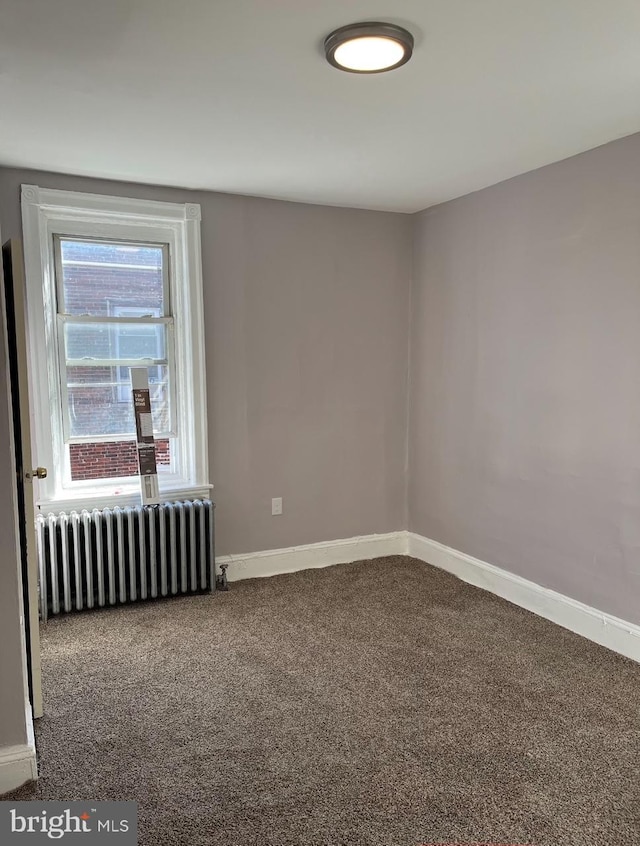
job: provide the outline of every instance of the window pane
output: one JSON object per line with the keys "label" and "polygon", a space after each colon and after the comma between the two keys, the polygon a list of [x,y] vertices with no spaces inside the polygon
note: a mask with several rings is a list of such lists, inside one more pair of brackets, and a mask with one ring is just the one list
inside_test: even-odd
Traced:
{"label": "window pane", "polygon": [[143,313],[162,315],[169,313],[168,304],[164,302],[164,287],[163,264],[165,252],[161,246],[152,246],[66,239],[60,239],[59,244],[62,275],[62,293],[63,301],[59,311],[70,314],[113,316],[119,306],[143,308]]}
{"label": "window pane", "polygon": [[140,324],[134,323],[112,324],[77,323],[64,323],[65,356],[67,360],[92,358],[97,359],[124,360],[162,360],[166,358],[166,346],[165,342],[166,326],[162,324]]}
{"label": "window pane", "polygon": [[[128,367],[69,367],[67,371],[68,410],[70,437],[118,435],[135,435],[135,425],[132,405],[130,371]],[[149,368],[150,392],[154,433],[166,433],[171,429],[170,398],[168,383],[168,369],[165,365]]]}
{"label": "window pane", "polygon": [[[70,444],[70,451],[71,479],[75,481],[81,481],[119,477],[127,477],[139,475],[137,448],[135,441],[123,441]],[[156,442],[156,462],[159,475],[171,471],[171,457],[172,439],[161,439]]]}

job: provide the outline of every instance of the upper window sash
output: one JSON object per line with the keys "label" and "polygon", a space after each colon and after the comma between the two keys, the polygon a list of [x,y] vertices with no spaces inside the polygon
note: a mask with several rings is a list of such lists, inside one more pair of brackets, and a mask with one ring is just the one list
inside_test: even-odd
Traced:
{"label": "upper window sash", "polygon": [[[105,268],[134,269],[131,265],[109,262],[63,261],[62,252],[62,242],[94,244],[101,244],[118,247],[137,248],[149,248],[161,250],[162,255],[162,286],[163,294],[162,299],[163,307],[162,316],[167,317],[173,314],[172,308],[171,273],[172,258],[169,243],[164,240],[155,241],[130,238],[105,237],[87,235],[83,236],[60,232],[52,233],[57,311],[60,314],[70,314],[65,298],[64,285],[64,266]],[[152,266],[147,267],[138,265],[134,268],[139,271],[153,271],[158,269]]]}

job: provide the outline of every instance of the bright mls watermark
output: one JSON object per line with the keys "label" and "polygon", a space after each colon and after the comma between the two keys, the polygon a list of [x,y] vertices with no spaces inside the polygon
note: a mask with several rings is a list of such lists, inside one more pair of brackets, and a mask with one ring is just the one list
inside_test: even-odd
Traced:
{"label": "bright mls watermark", "polygon": [[132,801],[115,802],[40,802],[36,801],[20,802],[1,801],[0,806],[0,844],[41,844],[62,841],[66,843],[101,844],[116,843],[120,846],[137,846],[137,803]]}

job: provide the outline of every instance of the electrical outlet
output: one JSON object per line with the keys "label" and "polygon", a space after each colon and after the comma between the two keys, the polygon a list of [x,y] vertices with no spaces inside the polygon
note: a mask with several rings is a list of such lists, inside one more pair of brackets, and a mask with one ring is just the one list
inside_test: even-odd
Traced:
{"label": "electrical outlet", "polygon": [[272,498],[272,516],[282,515],[283,511],[283,501],[281,496],[276,498]]}

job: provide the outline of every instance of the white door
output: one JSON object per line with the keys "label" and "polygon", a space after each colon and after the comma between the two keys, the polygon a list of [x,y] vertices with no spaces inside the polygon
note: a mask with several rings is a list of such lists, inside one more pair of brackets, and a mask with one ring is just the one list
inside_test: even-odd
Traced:
{"label": "white door", "polygon": [[17,477],[18,509],[22,563],[25,628],[29,682],[29,693],[34,717],[39,718],[43,713],[39,626],[38,570],[36,546],[34,500],[34,484],[47,473],[44,468],[34,468],[31,446],[30,416],[27,367],[25,284],[21,246],[19,242],[12,240],[3,245],[4,295],[11,376],[11,398],[13,415]]}

